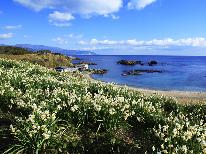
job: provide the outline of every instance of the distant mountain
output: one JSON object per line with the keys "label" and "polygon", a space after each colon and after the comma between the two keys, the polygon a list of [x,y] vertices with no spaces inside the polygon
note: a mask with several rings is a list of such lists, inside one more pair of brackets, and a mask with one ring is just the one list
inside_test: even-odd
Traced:
{"label": "distant mountain", "polygon": [[17,44],[14,46],[18,47],[25,48],[32,51],[45,50],[49,50],[53,52],[62,53],[60,54],[69,55],[67,56],[72,55],[95,55],[97,54],[91,51],[79,50],[72,50],[64,49],[56,47],[52,47],[43,45],[39,45],[23,44]]}

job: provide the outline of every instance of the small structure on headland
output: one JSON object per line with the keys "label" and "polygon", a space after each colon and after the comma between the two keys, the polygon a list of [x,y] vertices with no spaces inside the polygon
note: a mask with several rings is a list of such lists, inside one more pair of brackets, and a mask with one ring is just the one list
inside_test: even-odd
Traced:
{"label": "small structure on headland", "polygon": [[81,71],[88,70],[89,68],[88,64],[79,64],[74,67],[77,68]]}
{"label": "small structure on headland", "polygon": [[78,68],[74,68],[63,66],[58,66],[60,67],[56,67],[55,70],[59,72],[74,72],[78,70]]}
{"label": "small structure on headland", "polygon": [[88,64],[82,64],[78,65],[74,66],[76,67],[72,67],[60,66],[55,68],[56,71],[61,72],[74,72],[79,70],[80,71],[88,70],[89,69]]}

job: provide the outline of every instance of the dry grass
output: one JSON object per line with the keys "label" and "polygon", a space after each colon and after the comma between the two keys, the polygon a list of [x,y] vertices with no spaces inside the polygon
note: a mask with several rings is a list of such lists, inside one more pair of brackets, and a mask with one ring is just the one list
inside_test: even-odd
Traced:
{"label": "dry grass", "polygon": [[72,66],[71,59],[70,59],[67,57],[62,55],[46,54],[32,54],[16,55],[12,55],[0,54],[0,58],[4,58],[9,59],[21,61],[28,61],[35,64],[39,64],[48,68],[53,68],[59,66]]}

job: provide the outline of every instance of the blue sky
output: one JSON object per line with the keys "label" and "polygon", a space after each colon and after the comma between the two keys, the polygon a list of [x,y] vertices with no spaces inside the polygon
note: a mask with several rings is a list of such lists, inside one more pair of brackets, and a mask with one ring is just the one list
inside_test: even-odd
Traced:
{"label": "blue sky", "polygon": [[206,6],[206,0],[108,0],[34,0],[2,0],[0,3],[0,44],[33,44],[55,46],[68,49],[92,50],[100,54],[150,54],[173,55],[206,55]]}

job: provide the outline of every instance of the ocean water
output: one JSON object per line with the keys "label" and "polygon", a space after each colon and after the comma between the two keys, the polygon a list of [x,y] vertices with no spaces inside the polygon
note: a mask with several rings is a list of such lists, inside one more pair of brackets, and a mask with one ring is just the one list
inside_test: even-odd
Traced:
{"label": "ocean water", "polygon": [[[93,78],[99,80],[107,82],[113,82],[119,84],[148,89],[162,90],[166,90],[166,91],[170,90],[191,91],[206,91],[206,57],[202,57],[170,56],[129,56],[125,56],[120,55],[116,56],[94,55],[96,56],[76,56],[82,59],[82,61],[87,61],[97,63],[97,65],[89,66],[90,68],[103,69],[107,69],[108,73],[101,75],[92,75]],[[146,63],[151,60],[155,60],[159,63],[154,66],[143,65],[127,66],[117,64],[117,60],[118,61],[123,59],[130,60],[140,60]],[[135,70],[133,69],[152,69],[164,71],[161,73],[143,73],[142,75],[130,76],[122,76],[123,71]]]}

